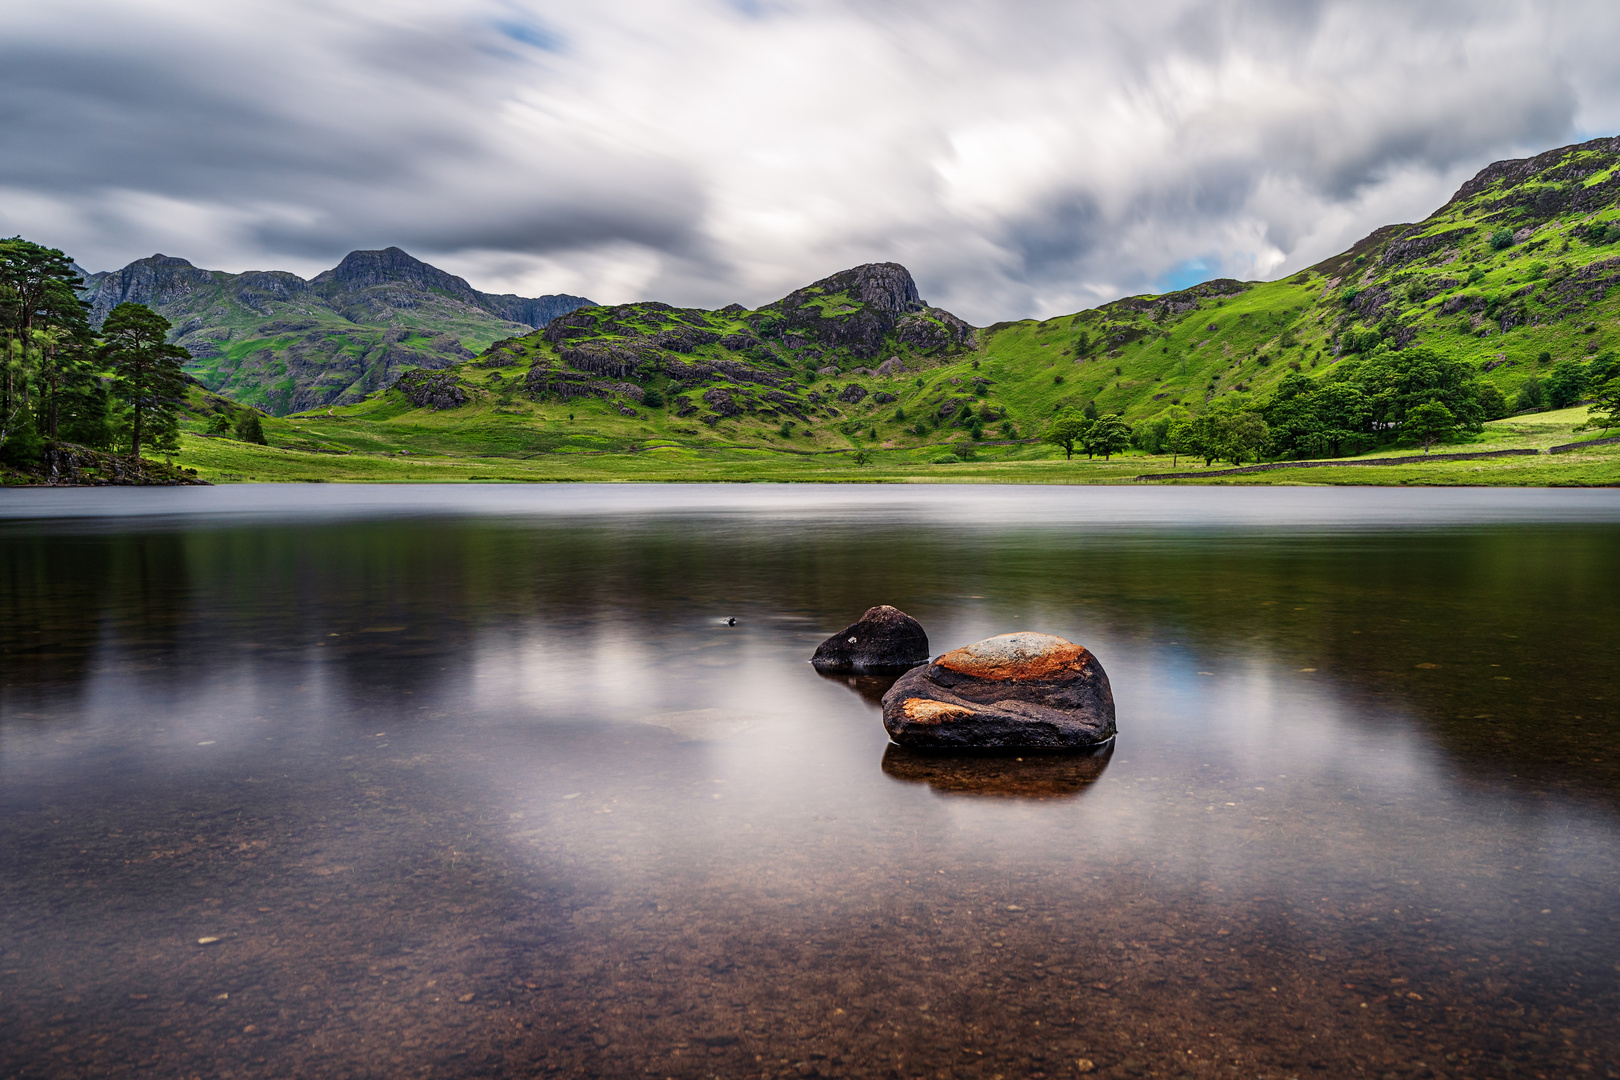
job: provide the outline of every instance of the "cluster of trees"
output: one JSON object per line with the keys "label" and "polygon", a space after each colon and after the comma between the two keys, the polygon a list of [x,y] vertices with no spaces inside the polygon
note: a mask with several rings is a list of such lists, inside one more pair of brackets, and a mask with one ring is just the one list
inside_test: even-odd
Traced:
{"label": "cluster of trees", "polygon": [[1239,465],[1257,460],[1265,448],[1269,435],[1269,428],[1263,415],[1240,396],[1217,401],[1201,415],[1192,418],[1184,409],[1177,407],[1139,425],[1135,432],[1134,445],[1151,453],[1170,453],[1176,465],[1181,456],[1203,458],[1207,466],[1217,460]]}
{"label": "cluster of trees", "polygon": [[1099,415],[1094,404],[1089,404],[1083,409],[1068,408],[1062,411],[1043,436],[1043,442],[1061,447],[1071,460],[1076,448],[1083,449],[1089,458],[1100,454],[1106,460],[1132,445],[1132,429],[1118,414]]}
{"label": "cluster of trees", "polygon": [[1265,455],[1281,459],[1354,454],[1405,438],[1429,445],[1457,430],[1478,432],[1486,421],[1508,415],[1508,404],[1499,389],[1481,380],[1466,362],[1446,357],[1428,348],[1410,348],[1397,352],[1382,350],[1364,358],[1340,360],[1320,382],[1294,372],[1284,377],[1273,396],[1260,410],[1270,429]]}
{"label": "cluster of trees", "polygon": [[0,386],[0,456],[15,465],[35,462],[46,443],[69,442],[97,449],[121,449],[137,459],[145,448],[177,448],[178,414],[185,393],[182,363],[190,353],[167,342],[171,324],[145,305],[126,303],[116,306],[96,333],[88,322],[88,305],[78,297],[84,282],[65,253],[17,238],[0,240],[0,333],[3,337],[4,376]]}
{"label": "cluster of trees", "polygon": [[[1611,353],[1602,353],[1592,361],[1564,360],[1555,364],[1543,379],[1533,376],[1521,384],[1514,400],[1514,412],[1567,408],[1586,398],[1620,373],[1620,367]],[[1539,359],[1544,364],[1551,360],[1551,354],[1543,353]]]}
{"label": "cluster of trees", "polygon": [[[1264,459],[1279,460],[1353,455],[1404,439],[1428,448],[1458,432],[1478,432],[1486,421],[1508,415],[1508,403],[1499,389],[1479,379],[1470,365],[1424,348],[1411,348],[1398,352],[1380,349],[1367,356],[1342,359],[1320,380],[1298,373],[1286,373],[1271,398],[1258,403],[1241,394],[1220,399],[1195,418],[1179,405],[1131,429],[1122,419],[1069,410],[1060,415],[1046,434],[1046,442],[1061,446],[1071,455],[1075,446],[1100,454],[1101,438],[1114,439],[1122,428],[1129,443],[1150,453],[1202,458],[1207,466],[1217,461],[1240,465]],[[1124,448],[1109,441],[1109,453]]]}

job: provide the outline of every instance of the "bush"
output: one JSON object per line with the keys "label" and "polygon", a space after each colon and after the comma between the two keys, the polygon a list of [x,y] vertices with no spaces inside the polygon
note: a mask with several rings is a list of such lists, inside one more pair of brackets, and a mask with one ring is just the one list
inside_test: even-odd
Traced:
{"label": "bush", "polygon": [[15,467],[24,468],[33,466],[39,462],[44,451],[45,441],[30,425],[25,424],[0,447],[0,462]]}
{"label": "bush", "polygon": [[1492,249],[1497,250],[1502,250],[1511,246],[1513,242],[1513,231],[1504,227],[1495,230],[1490,234],[1489,242]]}
{"label": "bush", "polygon": [[1484,279],[1486,275],[1483,269],[1477,266],[1469,269],[1466,281],[1467,285],[1472,285]]}
{"label": "bush", "polygon": [[1064,376],[1060,374],[1054,375],[1053,379],[1054,385],[1061,385],[1064,381]]}
{"label": "bush", "polygon": [[656,389],[649,389],[645,391],[642,403],[646,407],[655,409],[664,407],[665,401],[662,395]]}
{"label": "bush", "polygon": [[1552,356],[1549,351],[1541,351],[1537,357],[1537,364],[1546,364],[1551,362]]}

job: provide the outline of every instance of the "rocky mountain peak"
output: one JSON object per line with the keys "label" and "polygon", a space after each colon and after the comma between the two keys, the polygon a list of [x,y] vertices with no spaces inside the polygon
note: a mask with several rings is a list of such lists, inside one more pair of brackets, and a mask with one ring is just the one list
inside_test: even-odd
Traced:
{"label": "rocky mountain peak", "polygon": [[349,289],[360,289],[384,285],[407,285],[443,291],[472,303],[477,303],[477,294],[465,280],[417,259],[398,247],[392,246],[381,250],[358,250],[350,252],[337,266],[316,276],[310,283],[318,288],[338,286]]}
{"label": "rocky mountain peak", "polygon": [[846,270],[814,283],[798,293],[808,294],[815,290],[828,294],[844,292],[876,311],[895,315],[921,310],[924,306],[915,282],[908,269],[897,262],[866,264]]}

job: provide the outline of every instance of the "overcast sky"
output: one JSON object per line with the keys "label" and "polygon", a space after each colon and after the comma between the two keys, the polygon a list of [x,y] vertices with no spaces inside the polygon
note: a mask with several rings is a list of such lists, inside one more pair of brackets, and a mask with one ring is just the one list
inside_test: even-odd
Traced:
{"label": "overcast sky", "polygon": [[1487,163],[1620,131],[1620,4],[1579,0],[1357,0],[1049,2],[1042,0],[400,0],[53,0],[0,6],[0,229],[65,249],[89,269],[109,269],[157,251],[223,270],[282,268],[310,276],[352,249],[397,245],[488,290],[751,307],[846,266],[892,259],[911,267],[926,298],[975,322],[1068,312],[1119,296],[1224,276],[1271,279],[1339,250],[1382,223],[1420,219]]}

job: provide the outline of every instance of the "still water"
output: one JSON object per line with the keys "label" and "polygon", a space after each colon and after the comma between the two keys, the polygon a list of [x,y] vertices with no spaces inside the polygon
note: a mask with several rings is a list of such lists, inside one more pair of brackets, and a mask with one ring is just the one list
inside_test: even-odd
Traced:
{"label": "still water", "polygon": [[[503,488],[268,488],[6,492],[0,511],[0,1077],[282,1077],[649,1076],[1106,1077],[1617,1077],[1620,1069],[1620,492],[728,487]],[[883,681],[821,678],[806,661],[818,641],[881,602],[920,619],[936,652],[1013,629],[1052,632],[1091,647],[1112,678],[1120,735],[1110,755],[938,758],[888,747],[877,704]]]}

